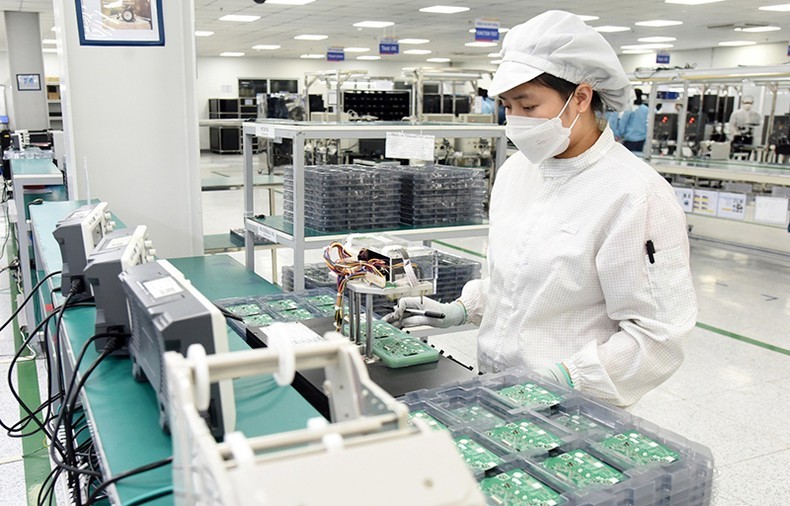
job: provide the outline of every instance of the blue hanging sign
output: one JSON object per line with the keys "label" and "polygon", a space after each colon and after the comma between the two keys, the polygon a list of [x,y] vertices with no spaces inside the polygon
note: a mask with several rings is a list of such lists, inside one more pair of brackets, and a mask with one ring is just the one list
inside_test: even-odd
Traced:
{"label": "blue hanging sign", "polygon": [[659,51],[656,55],[656,63],[659,64],[669,64],[670,62],[670,53],[666,51]]}
{"label": "blue hanging sign", "polygon": [[381,38],[379,44],[379,54],[384,55],[394,55],[399,54],[399,44],[397,39],[391,38]]}
{"label": "blue hanging sign", "polygon": [[486,41],[490,42],[499,40],[499,29],[500,25],[498,21],[495,21],[483,19],[475,19],[475,41]]}
{"label": "blue hanging sign", "polygon": [[327,51],[327,61],[345,61],[345,53],[344,48],[334,47],[330,47]]}

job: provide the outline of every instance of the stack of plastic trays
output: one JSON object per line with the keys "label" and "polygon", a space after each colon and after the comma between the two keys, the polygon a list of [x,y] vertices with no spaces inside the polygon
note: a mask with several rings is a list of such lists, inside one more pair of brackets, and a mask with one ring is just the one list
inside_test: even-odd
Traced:
{"label": "stack of plastic trays", "polygon": [[[305,226],[319,232],[339,232],[398,228],[400,221],[400,184],[389,172],[382,169],[350,165],[336,165],[332,166],[309,166],[305,168]],[[293,222],[293,172],[287,168],[284,172],[284,215],[286,221]]]}
{"label": "stack of plastic trays", "polygon": [[437,300],[444,302],[450,302],[460,297],[463,288],[466,283],[471,280],[480,278],[481,272],[481,263],[453,255],[443,252],[438,252],[438,267],[437,290],[433,297]]}
{"label": "stack of plastic trays", "polygon": [[434,429],[449,431],[464,458],[477,478],[489,504],[545,504],[575,506],[664,505],[708,505],[712,499],[713,459],[709,449],[617,408],[603,404],[576,392],[547,381],[530,372],[519,371],[483,376],[468,382],[412,392],[403,397],[411,412],[409,417],[421,419]]}
{"label": "stack of plastic trays", "polygon": [[[336,282],[324,263],[312,264],[305,265],[305,289],[311,289],[325,287],[336,291]],[[373,296],[373,312],[380,315],[389,314],[392,310],[395,302],[384,296],[378,295]],[[294,279],[292,266],[283,266],[281,273],[281,282],[284,291],[290,292],[294,291]]]}
{"label": "stack of plastic trays", "polygon": [[405,225],[420,226],[481,223],[483,219],[483,205],[486,190],[483,170],[477,169],[442,166],[395,168],[389,169],[399,174],[401,182],[401,220]]}

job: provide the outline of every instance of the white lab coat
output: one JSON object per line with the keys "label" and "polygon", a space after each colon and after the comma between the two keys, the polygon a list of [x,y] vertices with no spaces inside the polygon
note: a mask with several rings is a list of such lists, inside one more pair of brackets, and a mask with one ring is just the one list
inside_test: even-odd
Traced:
{"label": "white lab coat", "polygon": [[[468,320],[479,325],[478,360],[481,371],[493,372],[521,366],[538,369],[562,362],[567,366],[576,389],[618,406],[630,406],[670,376],[683,361],[682,341],[695,324],[697,305],[690,272],[686,219],[670,185],[652,168],[614,141],[611,129],[606,127],[596,144],[580,156],[570,159],[552,158],[535,167],[519,152],[510,157],[498,172],[491,199],[488,261],[490,278],[468,282],[460,299],[467,308]],[[651,239],[656,251],[652,265],[646,251],[646,242]]]}

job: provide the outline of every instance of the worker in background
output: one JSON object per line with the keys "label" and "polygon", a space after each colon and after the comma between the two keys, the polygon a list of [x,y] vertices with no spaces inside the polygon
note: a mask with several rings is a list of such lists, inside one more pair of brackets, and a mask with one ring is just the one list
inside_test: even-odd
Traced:
{"label": "worker in background", "polygon": [[[550,379],[618,406],[630,406],[673,374],[683,360],[682,341],[695,325],[696,300],[689,268],[689,250],[685,216],[670,185],[652,168],[615,141],[612,130],[595,116],[606,106],[620,111],[629,105],[630,83],[615,53],[603,37],[573,14],[550,10],[510,30],[503,42],[503,59],[488,90],[503,101],[508,113],[506,133],[519,150],[499,168],[491,197],[488,260],[490,277],[467,283],[459,300],[445,304],[424,297],[403,298],[385,320],[406,327],[420,325],[447,327],[469,323],[478,324],[478,364],[481,372],[496,372],[525,366]],[[412,312],[421,309],[444,314],[444,318],[434,318]]]}
{"label": "worker in background", "polygon": [[633,98],[633,107],[626,110],[622,115],[618,123],[618,127],[615,133],[616,137],[621,140],[624,146],[633,152],[642,152],[646,140],[649,109],[643,102],[641,89],[635,88]]}
{"label": "worker in background", "polygon": [[604,116],[610,128],[615,135],[616,140],[620,140],[618,136],[619,134],[618,125],[620,118],[620,113],[617,112],[610,109],[607,109],[604,114]]}
{"label": "worker in background", "polygon": [[495,104],[494,100],[488,96],[488,91],[482,88],[478,88],[477,92],[479,97],[481,98],[481,105],[480,114],[493,114],[494,110]]}
{"label": "worker in background", "polygon": [[742,98],[740,108],[732,113],[729,120],[730,134],[732,138],[734,150],[739,151],[739,146],[749,146],[753,144],[753,137],[754,127],[758,126],[760,122],[760,114],[752,110],[754,98],[747,95]]}

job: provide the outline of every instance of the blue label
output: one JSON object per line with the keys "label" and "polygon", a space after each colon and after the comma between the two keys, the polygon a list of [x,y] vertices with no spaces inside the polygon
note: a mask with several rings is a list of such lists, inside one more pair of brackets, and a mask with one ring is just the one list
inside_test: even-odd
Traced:
{"label": "blue label", "polygon": [[499,30],[495,28],[485,28],[477,27],[475,30],[475,41],[499,41]]}
{"label": "blue label", "polygon": [[669,64],[670,62],[670,54],[668,53],[663,53],[659,52],[656,56],[656,63],[659,64]]}
{"label": "blue label", "polygon": [[379,43],[379,53],[389,55],[399,54],[399,43]]}
{"label": "blue label", "polygon": [[329,51],[328,53],[327,51],[327,60],[330,61],[344,61],[345,59],[345,54],[343,51],[337,52],[333,51]]}

